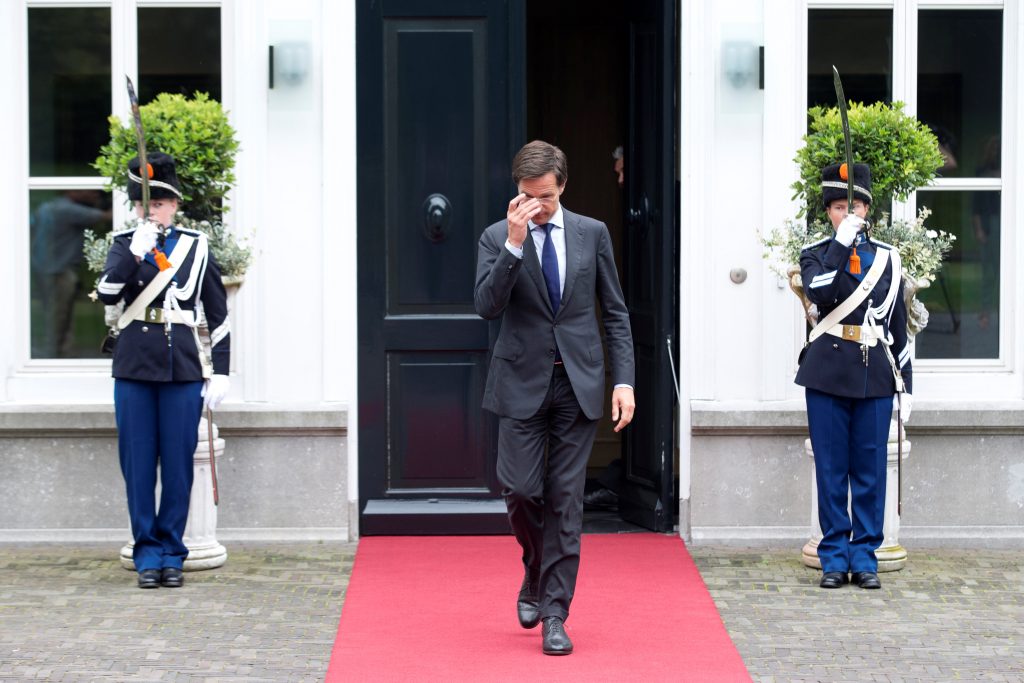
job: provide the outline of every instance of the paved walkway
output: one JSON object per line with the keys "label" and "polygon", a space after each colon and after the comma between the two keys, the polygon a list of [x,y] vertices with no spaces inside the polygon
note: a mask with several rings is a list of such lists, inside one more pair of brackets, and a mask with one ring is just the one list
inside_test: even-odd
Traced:
{"label": "paved walkway", "polygon": [[[231,544],[229,561],[222,569],[187,574],[185,588],[142,591],[134,587],[134,574],[119,567],[114,546],[0,546],[0,680],[95,681],[320,681],[326,669],[354,556],[355,544]],[[911,550],[911,563],[903,572],[884,575],[880,592],[847,587],[833,592],[816,588],[818,574],[799,564],[799,548],[773,551],[699,547],[691,550],[727,626],[755,681],[1024,681],[1024,551],[997,551]],[[678,672],[666,672],[666,681],[687,679]]]}
{"label": "paved walkway", "polygon": [[697,547],[691,551],[726,625],[753,678],[758,681],[898,682],[903,681],[1024,681],[1024,551],[908,550],[911,559],[904,571],[881,574],[882,589],[871,591],[849,586],[834,591],[817,588],[820,572],[802,567],[799,547],[778,552]]}

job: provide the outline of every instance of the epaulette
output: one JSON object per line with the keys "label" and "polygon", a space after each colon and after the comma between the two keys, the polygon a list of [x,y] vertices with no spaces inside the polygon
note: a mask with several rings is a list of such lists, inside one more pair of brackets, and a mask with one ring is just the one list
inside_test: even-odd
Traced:
{"label": "epaulette", "polygon": [[118,237],[124,235],[129,234],[135,231],[136,227],[125,229],[118,231],[112,232],[112,237]]}
{"label": "epaulette", "polygon": [[194,236],[201,236],[199,237],[206,235],[202,231],[189,228],[185,228],[178,226],[174,226],[176,231],[193,235]]}
{"label": "epaulette", "polygon": [[871,242],[876,245],[895,251],[896,249],[894,246],[876,239],[871,238]]}
{"label": "epaulette", "polygon": [[819,246],[827,242],[832,240],[832,237],[826,237],[818,241],[805,245],[801,248],[801,252],[802,251],[814,248]]}

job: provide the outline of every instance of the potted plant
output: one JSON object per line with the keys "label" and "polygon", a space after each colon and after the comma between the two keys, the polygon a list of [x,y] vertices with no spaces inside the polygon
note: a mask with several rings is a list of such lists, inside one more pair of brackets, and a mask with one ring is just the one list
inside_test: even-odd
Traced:
{"label": "potted plant", "polygon": [[[230,297],[241,283],[252,258],[251,248],[224,225],[223,216],[229,209],[226,198],[235,180],[233,170],[239,145],[221,104],[198,91],[191,100],[180,94],[160,93],[152,102],[139,107],[148,150],[165,152],[174,157],[184,202],[175,222],[182,227],[202,231],[208,236],[211,251],[221,270]],[[127,183],[127,162],[137,154],[135,134],[131,122],[124,123],[116,116],[110,116],[110,142],[102,147],[93,167],[109,178],[108,189],[125,187]],[[86,230],[84,252],[89,269],[98,274],[102,272],[106,255],[112,241],[112,233],[98,234]]]}
{"label": "potted plant", "polygon": [[[848,111],[854,161],[870,164],[875,202],[870,208],[881,215],[872,222],[871,237],[892,245],[899,251],[903,265],[904,291],[908,313],[908,332],[912,337],[926,326],[928,313],[915,294],[933,281],[945,255],[951,248],[956,235],[924,225],[931,212],[921,206],[915,220],[890,220],[888,210],[893,198],[904,200],[915,190],[929,184],[943,162],[937,139],[930,129],[915,118],[904,113],[901,102],[865,104],[851,102]],[[794,160],[798,165],[801,177],[791,185],[802,204],[798,214],[761,237],[765,258],[770,260],[772,270],[785,278],[802,303],[807,321],[813,325],[817,320],[817,308],[804,296],[798,260],[803,246],[832,235],[833,229],[822,208],[820,169],[844,157],[844,140],[838,108],[813,107],[808,112],[810,120],[809,131]]]}

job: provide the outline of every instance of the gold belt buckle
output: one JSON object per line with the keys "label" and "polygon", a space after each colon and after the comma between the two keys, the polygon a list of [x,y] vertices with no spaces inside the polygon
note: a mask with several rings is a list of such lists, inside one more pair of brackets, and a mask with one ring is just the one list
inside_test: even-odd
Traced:
{"label": "gold belt buckle", "polygon": [[147,307],[145,315],[146,322],[149,322],[157,324],[162,324],[164,321],[164,312],[162,308]]}
{"label": "gold belt buckle", "polygon": [[854,325],[845,325],[844,323],[842,333],[842,338],[848,340],[859,341],[861,337],[861,333],[860,326]]}

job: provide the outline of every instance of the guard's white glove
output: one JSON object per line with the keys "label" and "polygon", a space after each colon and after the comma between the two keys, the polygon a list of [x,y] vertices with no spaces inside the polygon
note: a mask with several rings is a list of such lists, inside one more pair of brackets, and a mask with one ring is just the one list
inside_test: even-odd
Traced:
{"label": "guard's white glove", "polygon": [[899,417],[904,424],[908,422],[912,408],[912,395],[909,393],[903,393],[901,398],[894,396],[893,401],[893,409],[899,411]]}
{"label": "guard's white glove", "polygon": [[230,387],[230,381],[228,376],[219,374],[215,374],[205,381],[201,394],[204,400],[203,407],[204,411],[208,408],[212,410],[217,409],[220,404],[228,394]]}
{"label": "guard's white glove", "polygon": [[861,230],[865,224],[865,220],[853,214],[848,214],[836,229],[836,240],[842,244],[848,247],[852,245],[857,235]]}
{"label": "guard's white glove", "polygon": [[156,246],[161,227],[157,223],[150,221],[142,221],[135,230],[129,247],[132,254],[137,257],[142,258]]}

